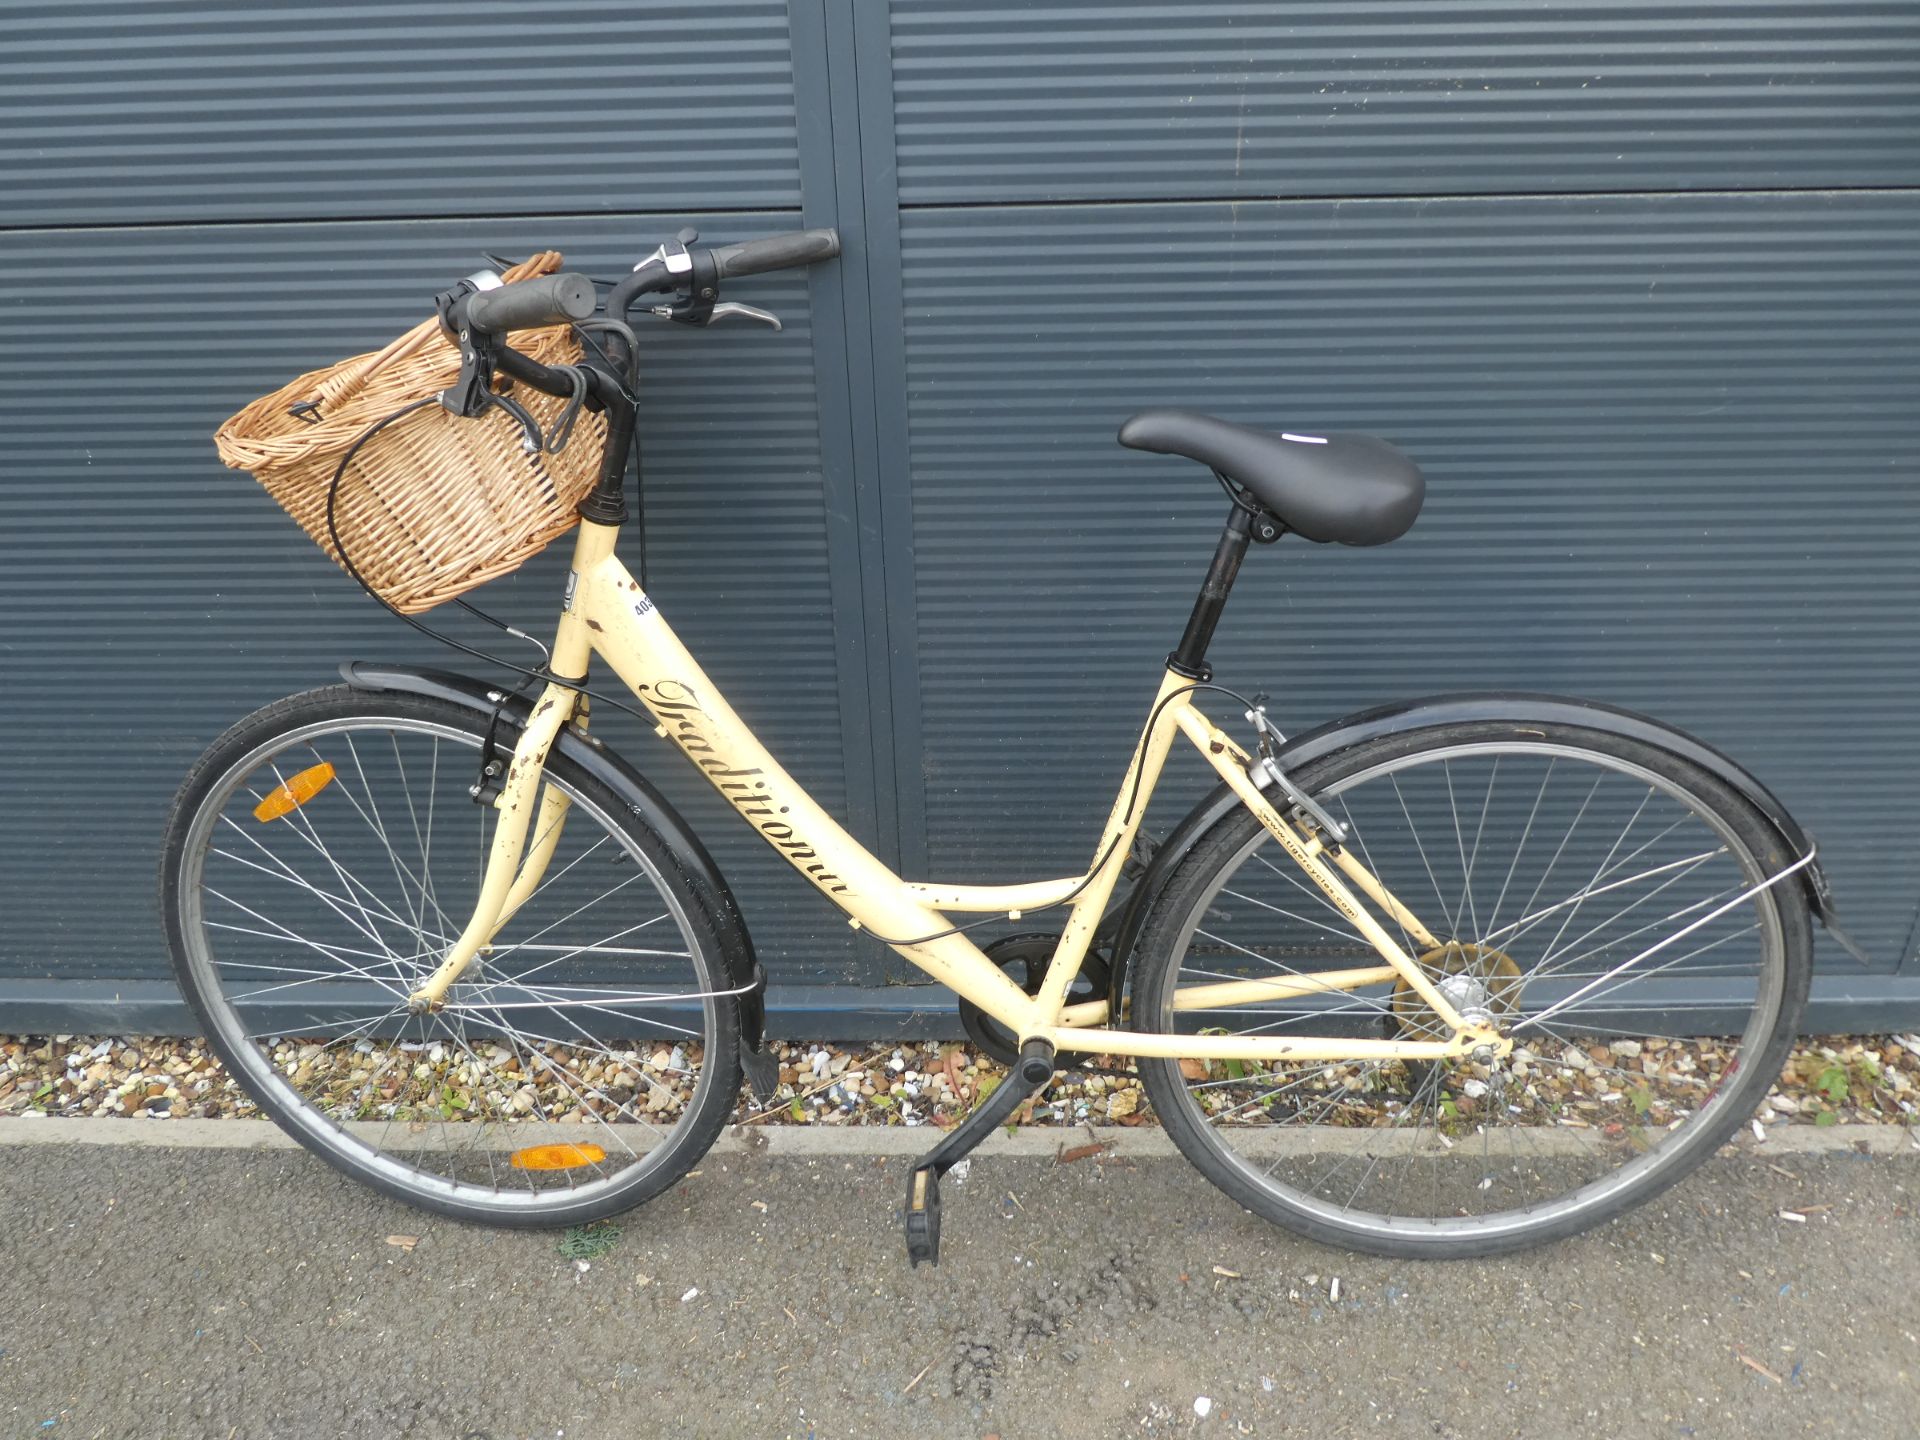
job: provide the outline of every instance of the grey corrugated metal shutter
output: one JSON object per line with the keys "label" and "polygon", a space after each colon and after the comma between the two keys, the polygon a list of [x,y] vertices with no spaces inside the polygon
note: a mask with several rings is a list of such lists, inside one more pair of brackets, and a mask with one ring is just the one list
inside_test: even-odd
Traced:
{"label": "grey corrugated metal shutter", "polygon": [[895,0],[891,7],[900,198],[907,205],[1030,201],[1854,187],[1913,183],[1915,13],[1900,0],[1676,5],[1665,0],[1601,0],[1573,5],[1494,5],[1450,0],[1408,5],[1209,3],[1090,0],[1034,7],[1021,0]]}
{"label": "grey corrugated metal shutter", "polygon": [[[1771,197],[1544,199],[1352,207],[1323,203],[1239,207],[1237,228],[1207,205],[926,212],[904,222],[929,829],[937,870],[1073,863],[1098,820],[1217,532],[1223,507],[1204,468],[1116,449],[1116,421],[1153,402],[1193,405],[1251,422],[1384,432],[1419,458],[1429,473],[1428,507],[1409,539],[1375,552],[1283,545],[1250,558],[1215,652],[1222,683],[1279,691],[1282,723],[1297,729],[1357,707],[1439,689],[1497,687],[1587,693],[1692,727],[1754,768],[1822,838],[1847,911],[1876,955],[1899,954],[1913,913],[1912,852],[1905,819],[1920,798],[1906,692],[1888,682],[1888,661],[1920,612],[1910,406],[1920,365],[1886,366],[1920,318],[1920,274],[1908,239],[1920,208],[1907,199]],[[1220,281],[1165,307],[1125,302],[1163,286],[1170,257]],[[969,259],[1020,249],[1018,281]],[[1010,335],[1004,315],[1025,305],[1035,321]],[[1002,840],[1010,817],[1027,844],[1010,856]],[[1072,385],[1072,406],[1049,403],[1059,383]]]}
{"label": "grey corrugated metal shutter", "polygon": [[581,211],[626,214],[741,208],[798,208],[799,184],[786,6],[778,0],[724,0],[702,6],[587,2],[554,7],[410,2],[375,5],[9,5],[0,17],[0,132],[13,137],[0,166],[10,225],[561,214]]}
{"label": "grey corrugated metal shutter", "polygon": [[[787,334],[658,335],[644,432],[655,590],[733,700],[821,797],[909,872],[1024,877],[1079,865],[1211,542],[1218,504],[1197,466],[1119,451],[1111,432],[1134,407],[1182,401],[1252,420],[1378,429],[1412,449],[1432,475],[1430,510],[1410,539],[1375,553],[1287,545],[1249,565],[1217,654],[1223,678],[1282,691],[1290,725],[1434,687],[1511,685],[1588,692],[1687,724],[1754,767],[1820,835],[1842,905],[1879,961],[1914,978],[1851,993],[1915,997],[1908,652],[1914,649],[1916,205],[1920,205],[1920,14],[1906,3],[1486,5],[721,0],[569,7],[11,6],[0,19],[0,603],[8,620],[5,716],[27,740],[0,761],[0,875],[10,897],[0,982],[41,976],[55,1017],[76,976],[137,983],[164,973],[148,892],[164,803],[182,767],[221,724],[352,654],[443,660],[362,602],[246,479],[218,468],[206,436],[242,400],[298,370],[385,340],[482,249],[555,245],[602,274],[690,219],[719,239],[806,223],[841,226],[844,263],[753,287],[789,319]],[[815,1030],[950,1024],[944,995],[870,988],[902,970],[843,927],[645,736],[608,721],[713,839],[794,1007],[827,1007]],[[558,581],[551,555],[508,584],[515,613],[546,614]]]}
{"label": "grey corrugated metal shutter", "polygon": [[1408,447],[1429,472],[1428,510],[1410,538],[1378,553],[1287,544],[1249,561],[1215,655],[1223,682],[1284,693],[1282,723],[1302,728],[1361,705],[1436,689],[1506,687],[1588,693],[1690,726],[1752,766],[1819,835],[1846,914],[1886,968],[1908,955],[1916,905],[1909,817],[1920,797],[1900,656],[1914,648],[1920,508],[1914,505],[1920,197],[1920,16],[1903,4],[1560,7],[945,4],[895,0],[891,23],[921,716],[902,777],[921,777],[933,869],[1047,874],[1079,864],[1218,530],[1220,502],[1199,466],[1115,448],[1117,423],[1149,403],[1190,404],[1254,423],[1377,430]]}
{"label": "grey corrugated metal shutter", "polygon": [[[215,424],[255,393],[327,360],[375,347],[426,311],[434,291],[480,265],[479,251],[556,247],[593,274],[617,273],[687,222],[715,241],[795,227],[800,217],[796,124],[783,3],[709,3],[697,6],[460,7],[300,8],[11,7],[0,21],[0,168],[10,192],[0,244],[0,611],[6,615],[6,713],[17,738],[0,764],[0,867],[9,901],[0,961],[5,977],[141,980],[166,974],[152,898],[158,840],[170,795],[192,757],[227,723],[280,693],[333,680],[337,660],[356,655],[454,663],[361,598],[246,476],[221,468],[209,440]],[[755,287],[787,319],[787,332],[650,333],[644,423],[650,574],[660,601],[737,704],[824,802],[843,812],[850,802],[845,736],[859,738],[857,789],[870,789],[863,719],[843,716],[807,282],[781,276]],[[664,784],[710,838],[782,978],[819,982],[878,977],[877,958],[848,949],[832,918],[649,734],[608,714],[600,722]],[[551,623],[565,559],[552,553],[507,584],[506,613]]]}

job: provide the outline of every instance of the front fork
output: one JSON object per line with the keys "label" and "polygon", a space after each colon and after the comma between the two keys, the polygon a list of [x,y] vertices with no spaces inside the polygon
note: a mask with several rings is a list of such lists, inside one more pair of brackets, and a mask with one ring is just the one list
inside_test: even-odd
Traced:
{"label": "front fork", "polygon": [[[583,728],[587,717],[581,691],[568,685],[550,682],[531,710],[493,804],[498,816],[488,862],[471,920],[442,961],[408,999],[409,1009],[417,1014],[442,1007],[448,991],[474,958],[489,946],[502,927],[538,887],[559,842],[570,800],[551,785],[536,807],[548,754],[564,726],[576,717]],[[549,673],[585,683],[592,649],[587,625],[573,607],[576,580],[570,580],[549,661]],[[582,521],[576,532],[572,576],[582,575],[613,552],[618,525]],[[537,813],[538,824],[530,851],[526,840]]]}
{"label": "front fork", "polygon": [[[547,757],[563,726],[572,718],[579,693],[563,685],[549,684],[529,716],[493,804],[497,816],[488,862],[471,919],[439,965],[409,997],[409,1009],[417,1013],[440,1009],[451,986],[539,885],[558,844],[571,799],[550,785],[536,807]],[[534,838],[530,849],[527,842],[530,827]]]}

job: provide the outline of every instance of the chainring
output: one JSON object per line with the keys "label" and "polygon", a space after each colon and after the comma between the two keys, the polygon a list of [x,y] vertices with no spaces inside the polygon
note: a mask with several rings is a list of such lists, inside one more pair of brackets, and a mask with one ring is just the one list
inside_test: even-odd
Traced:
{"label": "chainring", "polygon": [[[984,954],[1030,997],[1038,995],[1060,939],[1058,934],[1028,933],[1002,937],[983,947]],[[957,1004],[966,1037],[983,1052],[1002,1064],[1012,1065],[1019,1059],[1017,1035],[964,996]],[[1110,972],[1107,960],[1089,950],[1067,992],[1067,1004],[1107,999]],[[1068,1068],[1063,1056],[1060,1067]]]}

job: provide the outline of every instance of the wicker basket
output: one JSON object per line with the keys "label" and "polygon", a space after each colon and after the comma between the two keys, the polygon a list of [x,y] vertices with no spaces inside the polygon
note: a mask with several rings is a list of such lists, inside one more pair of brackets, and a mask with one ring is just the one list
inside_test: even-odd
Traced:
{"label": "wicker basket", "polygon": [[[428,405],[384,428],[363,446],[342,478],[334,521],[352,564],[376,591],[402,612],[420,612],[511,571],[575,523],[577,505],[595,481],[605,441],[605,415],[584,411],[561,454],[526,454],[520,427],[495,408],[471,420]],[[327,531],[327,495],[340,458],[370,425],[407,404],[452,386],[459,373],[458,352],[431,318],[375,353],[358,356],[307,374],[247,406],[219,428],[214,437],[223,463],[251,473],[337,564],[341,559]],[[518,333],[513,346],[545,364],[577,363],[580,345],[568,326]],[[514,396],[547,430],[567,402],[520,386]],[[509,281],[555,272],[563,257],[546,251],[505,272]],[[291,408],[310,402],[318,422],[300,418]]]}

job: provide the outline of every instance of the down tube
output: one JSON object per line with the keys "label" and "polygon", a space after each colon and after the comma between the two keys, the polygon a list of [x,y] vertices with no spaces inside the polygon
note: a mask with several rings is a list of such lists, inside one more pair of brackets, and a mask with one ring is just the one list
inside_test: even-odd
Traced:
{"label": "down tube", "polygon": [[[807,880],[878,939],[905,939],[950,930],[951,920],[904,895],[901,880],[826,813],[755,739],[620,561],[609,553],[581,573],[573,608],[584,618],[594,647],[654,716],[664,737],[677,746],[750,826]],[[1026,1016],[1034,1003],[962,934],[892,948],[937,980],[996,1016]]]}

